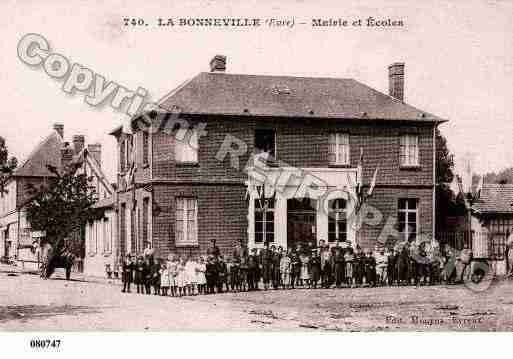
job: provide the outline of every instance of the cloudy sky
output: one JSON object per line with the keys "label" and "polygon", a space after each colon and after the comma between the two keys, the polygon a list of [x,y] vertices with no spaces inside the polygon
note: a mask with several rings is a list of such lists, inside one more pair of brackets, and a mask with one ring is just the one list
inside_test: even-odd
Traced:
{"label": "cloudy sky", "polygon": [[[106,134],[125,120],[127,116],[107,106],[95,109],[84,102],[84,94],[67,95],[61,90],[62,82],[51,78],[39,67],[31,68],[18,59],[16,51],[19,40],[27,33],[38,33],[48,39],[52,50],[129,89],[146,88],[151,100],[157,100],[185,80],[202,71],[208,71],[208,62],[215,53],[228,56],[228,72],[240,73],[337,77],[353,78],[387,93],[387,65],[396,61],[406,62],[406,102],[451,121],[441,127],[457,160],[472,154],[476,172],[499,170],[513,164],[513,3],[509,1],[457,1],[437,0],[419,2],[405,1],[299,1],[295,0],[263,1],[249,0],[243,5],[236,1],[109,1],[107,6],[103,1],[15,1],[3,0],[0,9],[6,20],[1,23],[0,91],[2,102],[0,110],[0,135],[6,138],[10,151],[22,160],[49,130],[54,122],[64,123],[66,135],[85,134],[88,142],[101,141],[103,148],[103,164],[109,176],[114,176],[115,158],[114,140]],[[181,17],[238,17],[288,19],[307,23],[291,28],[241,28],[157,27],[156,20]],[[378,19],[402,20],[405,26],[397,28],[384,27],[312,28],[311,18],[365,19],[371,16]],[[122,20],[127,17],[143,18],[150,26],[125,27]]]}

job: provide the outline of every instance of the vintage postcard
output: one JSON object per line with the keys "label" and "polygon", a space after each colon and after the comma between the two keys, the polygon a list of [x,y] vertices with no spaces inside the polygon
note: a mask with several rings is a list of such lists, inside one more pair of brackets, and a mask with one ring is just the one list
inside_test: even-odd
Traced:
{"label": "vintage postcard", "polygon": [[[424,1],[206,1],[11,1],[1,2],[2,24],[0,139],[0,328],[3,332],[206,331],[387,332],[508,331],[513,330],[513,1]],[[34,335],[29,347],[50,350],[61,346],[60,339]]]}

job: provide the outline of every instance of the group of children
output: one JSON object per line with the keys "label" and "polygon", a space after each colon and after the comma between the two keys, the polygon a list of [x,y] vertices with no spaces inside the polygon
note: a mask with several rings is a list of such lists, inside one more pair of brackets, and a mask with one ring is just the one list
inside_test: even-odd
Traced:
{"label": "group of children", "polygon": [[449,279],[449,275],[444,273],[447,260],[437,252],[415,247],[407,243],[399,248],[386,249],[382,248],[375,251],[363,251],[357,246],[353,249],[349,243],[339,244],[330,247],[322,241],[317,248],[312,248],[306,245],[299,245],[286,251],[273,245],[240,253],[234,252],[232,256],[224,258],[218,251],[213,251],[206,256],[177,257],[171,253],[166,260],[153,258],[153,255],[140,256],[136,259],[128,254],[123,264],[122,278],[123,282],[123,292],[130,292],[131,283],[135,284],[138,293],[152,294],[166,296],[178,296],[220,293],[226,291],[248,291],[273,288],[289,289],[298,287],[307,288],[332,288],[370,286],[422,284],[436,284]]}

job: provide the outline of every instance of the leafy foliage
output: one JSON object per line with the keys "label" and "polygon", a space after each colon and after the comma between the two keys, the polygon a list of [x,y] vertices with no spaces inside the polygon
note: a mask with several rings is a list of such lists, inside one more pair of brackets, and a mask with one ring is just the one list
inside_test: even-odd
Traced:
{"label": "leafy foliage", "polygon": [[0,193],[4,193],[5,191],[4,185],[7,180],[17,166],[18,163],[16,157],[8,157],[8,150],[4,138],[0,136]]}
{"label": "leafy foliage", "polygon": [[94,187],[90,186],[90,178],[83,174],[77,174],[72,169],[61,173],[53,166],[47,167],[55,176],[51,178],[44,184],[38,188],[30,187],[31,200],[26,204],[26,214],[32,230],[46,231],[46,242],[52,246],[55,255],[62,254],[65,250],[76,252],[80,246],[75,243],[81,237],[76,235],[86,222],[102,216],[102,211],[91,207],[96,201],[96,195]]}
{"label": "leafy foliage", "polygon": [[447,217],[452,216],[460,216],[465,214],[465,206],[463,198],[457,195],[451,190],[450,185],[454,178],[454,163],[453,156],[449,151],[447,147],[447,142],[445,138],[437,128],[435,136],[436,146],[436,207],[435,211],[436,215],[436,233],[446,230]]}
{"label": "leafy foliage", "polygon": [[494,172],[486,173],[484,176],[484,183],[510,184],[513,184],[513,167],[510,167],[498,172]]}

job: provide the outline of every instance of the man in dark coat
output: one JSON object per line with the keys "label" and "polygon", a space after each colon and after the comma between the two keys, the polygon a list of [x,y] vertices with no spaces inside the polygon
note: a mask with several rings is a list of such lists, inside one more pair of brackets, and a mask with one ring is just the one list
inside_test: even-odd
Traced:
{"label": "man in dark coat", "polygon": [[394,250],[393,247],[390,251],[388,259],[387,268],[387,273],[388,285],[392,286],[397,279],[397,271],[395,270],[397,263],[397,255]]}
{"label": "man in dark coat", "polygon": [[342,284],[344,281],[344,272],[345,266],[344,257],[344,253],[341,247],[337,246],[335,250],[334,265],[335,283],[337,288],[340,288]]}
{"label": "man in dark coat", "polygon": [[253,248],[251,251],[251,255],[249,255],[248,260],[248,289],[249,291],[258,290],[258,283],[260,279],[259,266],[260,265],[259,261],[259,257],[257,253],[257,249]]}
{"label": "man in dark coat", "polygon": [[291,262],[291,288],[294,288],[295,284],[297,284],[300,278],[301,264],[298,251],[292,249],[290,256]]}
{"label": "man in dark coat", "polygon": [[376,284],[376,261],[371,250],[370,252],[370,249],[364,259],[365,273],[366,282],[369,287],[374,287]]}
{"label": "man in dark coat", "polygon": [[134,270],[135,274],[135,278],[134,282],[136,285],[138,295],[139,294],[144,294],[144,274],[145,276],[144,268],[144,264],[143,257],[141,256],[140,255],[137,259]]}
{"label": "man in dark coat", "polygon": [[280,246],[277,251],[273,250],[272,263],[272,284],[274,289],[278,289],[280,285],[281,280],[280,269],[280,264],[281,258],[283,254],[283,248]]}
{"label": "man in dark coat", "polygon": [[127,256],[123,262],[122,267],[122,276],[123,288],[122,292],[126,292],[130,293],[130,286],[133,280],[134,263],[133,263],[131,255],[129,253],[125,255]]}
{"label": "man in dark coat", "polygon": [[217,264],[214,256],[210,254],[207,259],[206,266],[205,276],[207,284],[207,294],[213,294],[215,293],[215,289],[218,278],[217,271]]}
{"label": "man in dark coat", "polygon": [[260,263],[262,270],[262,280],[264,285],[264,289],[268,291],[270,281],[271,281],[272,276],[273,262],[273,252],[269,249],[269,245],[267,244],[265,248],[260,252]]}
{"label": "man in dark coat", "polygon": [[364,269],[364,265],[365,259],[364,254],[358,244],[356,248],[354,255],[353,264],[353,273],[355,281],[355,285],[358,286],[363,284]]}

